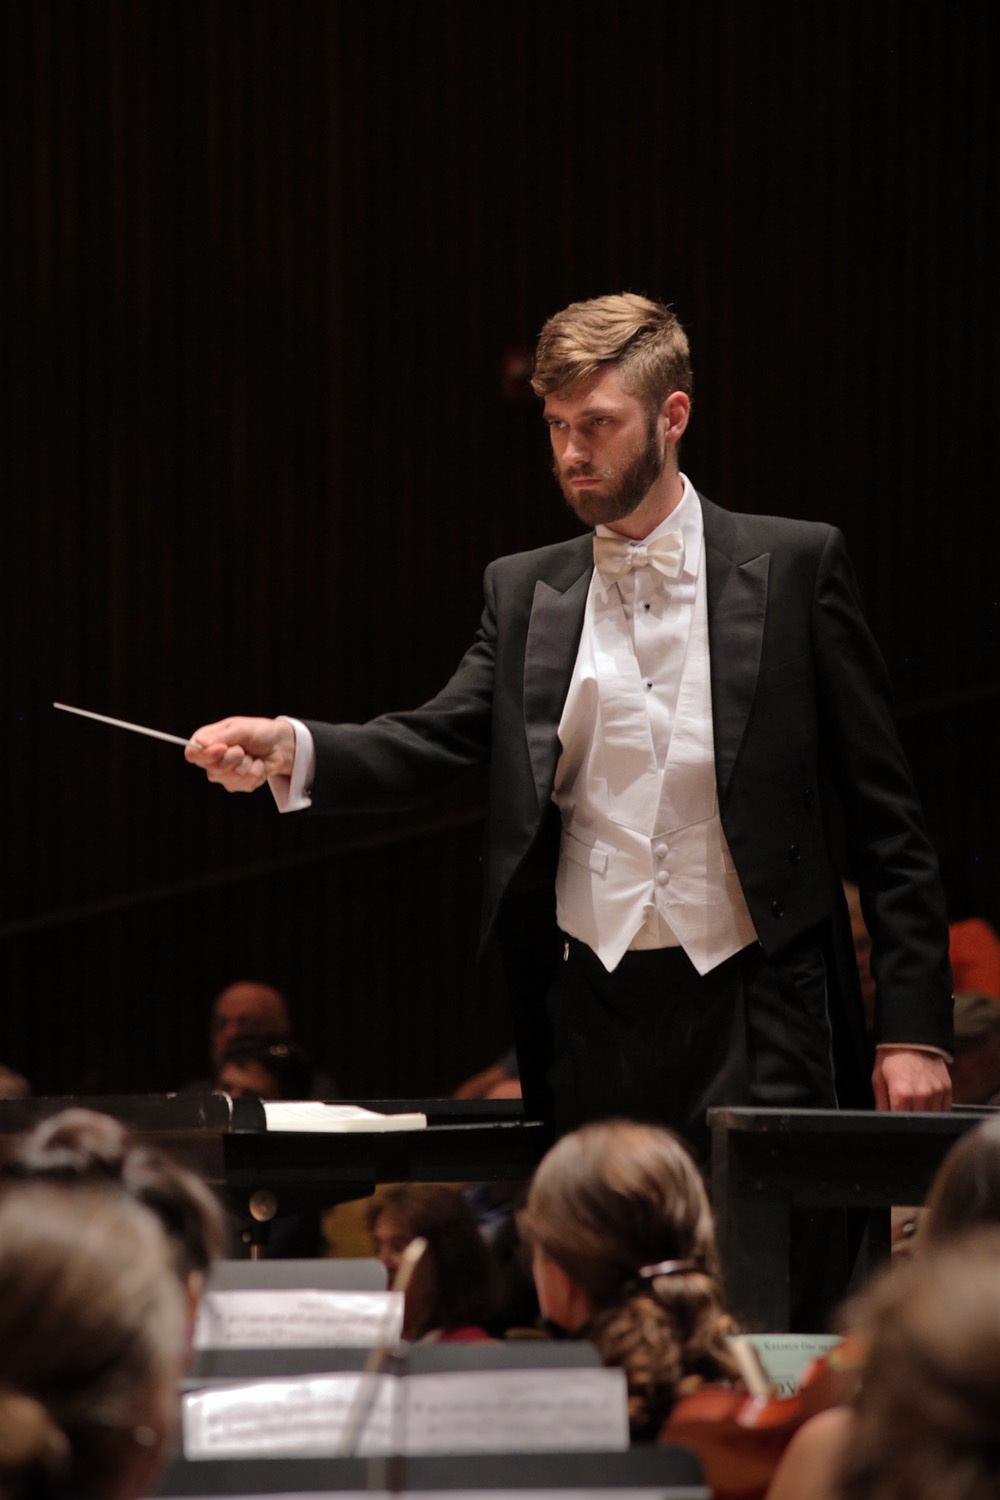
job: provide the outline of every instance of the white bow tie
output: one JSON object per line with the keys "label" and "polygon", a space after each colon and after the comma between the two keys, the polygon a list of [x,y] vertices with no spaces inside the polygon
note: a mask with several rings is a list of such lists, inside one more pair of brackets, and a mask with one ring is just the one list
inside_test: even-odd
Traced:
{"label": "white bow tie", "polygon": [[619,540],[595,534],[593,539],[594,561],[605,590],[632,569],[651,565],[667,578],[676,578],[681,572],[684,555],[683,536],[680,531],[673,531],[656,538],[649,543],[629,544],[625,539]]}

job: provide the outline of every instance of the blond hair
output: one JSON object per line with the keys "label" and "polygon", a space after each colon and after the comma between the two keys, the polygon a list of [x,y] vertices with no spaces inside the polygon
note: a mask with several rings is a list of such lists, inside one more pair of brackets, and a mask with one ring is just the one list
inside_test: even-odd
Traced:
{"label": "blond hair", "polygon": [[632,293],[621,293],[573,303],[545,322],[538,340],[532,386],[540,397],[568,390],[606,364],[615,364],[627,389],[650,407],[656,409],[673,390],[692,395],[692,374],[687,336],[670,307]]}
{"label": "blond hair", "polygon": [[655,1436],[678,1396],[707,1380],[734,1379],[738,1372],[726,1341],[736,1327],[724,1308],[712,1216],[704,1184],[694,1162],[680,1141],[666,1129],[619,1120],[590,1124],[562,1138],[543,1159],[531,1184],[524,1219],[530,1238],[585,1292],[594,1312],[588,1333],[606,1364],[624,1368],[628,1380],[630,1421],[634,1436]]}
{"label": "blond hair", "polygon": [[186,1339],[186,1301],[172,1266],[166,1238],[152,1214],[116,1189],[64,1188],[32,1183],[8,1187],[0,1197],[0,1493],[4,1498],[57,1492],[104,1493],[114,1478],[112,1432],[133,1427],[140,1404],[153,1389],[177,1377]]}

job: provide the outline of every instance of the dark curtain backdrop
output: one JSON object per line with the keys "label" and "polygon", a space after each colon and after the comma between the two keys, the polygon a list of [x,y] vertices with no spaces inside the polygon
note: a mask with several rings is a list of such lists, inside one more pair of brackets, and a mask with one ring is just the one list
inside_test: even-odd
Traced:
{"label": "dark curtain backdrop", "polygon": [[278,819],[267,797],[227,797],[183,764],[179,750],[57,715],[57,699],[182,733],[226,712],[280,712],[353,719],[418,702],[443,682],[476,629],[486,561],[573,531],[549,474],[543,426],[516,373],[545,316],[571,300],[626,287],[673,301],[693,340],[697,399],[683,466],[721,504],[833,520],[844,526],[897,690],[901,722],[946,870],[954,913],[1000,918],[994,757],[998,722],[997,275],[997,56],[984,3],[854,0],[575,0],[9,0],[1,7],[3,492],[1,526],[4,794],[1,1060],[28,1074],[39,1092],[162,1090],[205,1070],[206,1014],[212,995],[233,977],[263,976],[289,992],[305,1042],[352,1095],[435,1094],[494,1057],[509,1035],[496,969],[476,967],[481,787],[391,821]]}

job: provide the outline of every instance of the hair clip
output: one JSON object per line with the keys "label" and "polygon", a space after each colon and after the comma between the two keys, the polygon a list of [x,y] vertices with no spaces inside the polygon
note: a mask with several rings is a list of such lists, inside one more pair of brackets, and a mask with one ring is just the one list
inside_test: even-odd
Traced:
{"label": "hair clip", "polygon": [[639,1268],[638,1275],[644,1279],[650,1279],[663,1275],[667,1276],[688,1273],[699,1269],[698,1263],[690,1259],[676,1260],[666,1260]]}

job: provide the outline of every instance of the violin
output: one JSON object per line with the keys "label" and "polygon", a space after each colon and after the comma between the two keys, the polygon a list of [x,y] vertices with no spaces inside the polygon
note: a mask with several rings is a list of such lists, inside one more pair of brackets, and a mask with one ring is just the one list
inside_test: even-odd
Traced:
{"label": "violin", "polygon": [[788,1443],[800,1426],[817,1412],[852,1400],[860,1382],[864,1352],[859,1339],[851,1336],[809,1365],[798,1390],[790,1396],[775,1396],[751,1346],[740,1339],[731,1341],[744,1381],[743,1388],[711,1383],[679,1398],[659,1434],[658,1443],[684,1446],[696,1450],[716,1500],[762,1500]]}

